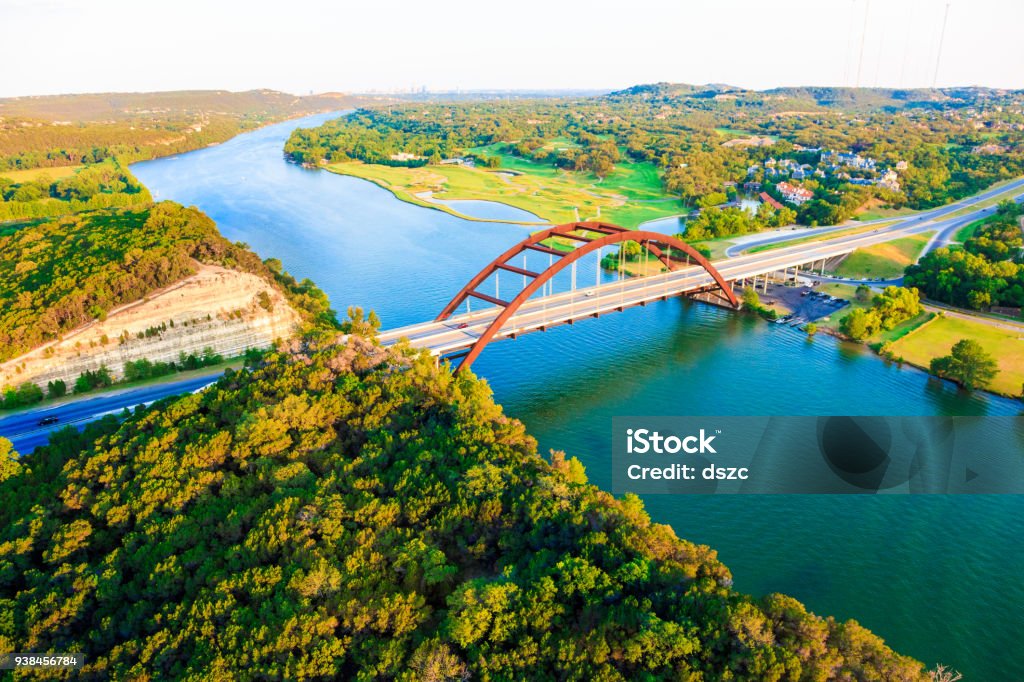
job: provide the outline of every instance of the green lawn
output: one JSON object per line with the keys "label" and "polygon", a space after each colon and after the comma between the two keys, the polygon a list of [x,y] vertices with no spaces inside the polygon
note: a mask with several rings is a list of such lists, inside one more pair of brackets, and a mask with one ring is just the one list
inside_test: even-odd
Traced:
{"label": "green lawn", "polygon": [[955,235],[955,240],[959,242],[963,242],[972,237],[982,225],[986,224],[990,220],[987,218],[971,222],[958,230]]}
{"label": "green lawn", "polygon": [[726,258],[726,250],[735,244],[731,238],[719,238],[692,243],[695,248],[707,248],[710,252],[710,260],[716,260]]}
{"label": "green lawn", "polygon": [[501,157],[502,167],[498,169],[470,168],[458,166],[429,166],[418,168],[400,168],[354,162],[329,165],[328,170],[369,180],[393,192],[399,199],[459,215],[456,210],[432,203],[415,195],[431,191],[436,198],[446,200],[469,199],[501,202],[533,213],[545,221],[556,223],[598,219],[630,227],[651,220],[679,214],[683,211],[680,201],[663,193],[659,173],[652,164],[621,162],[608,177],[602,179],[590,173],[570,172],[499,152],[496,144],[471,150],[477,153]]}
{"label": "green lawn", "polygon": [[914,209],[904,207],[899,209],[878,207],[869,209],[855,216],[854,220],[865,222],[884,219],[904,216],[915,212]]}
{"label": "green lawn", "polygon": [[22,183],[34,180],[41,176],[47,176],[51,181],[70,176],[85,166],[79,165],[74,166],[70,166],[47,168],[38,168],[23,170],[0,170],[0,177],[8,178],[17,183]]}
{"label": "green lawn", "polygon": [[869,341],[872,346],[877,347],[886,343],[892,343],[906,336],[928,322],[935,317],[935,313],[928,311],[923,311],[914,317],[899,323],[893,330],[882,331],[873,336]]}
{"label": "green lawn", "polygon": [[844,259],[835,272],[838,276],[857,278],[882,278],[889,279],[902,276],[905,268],[917,260],[933,233],[927,233],[902,238],[856,250]]}
{"label": "green lawn", "polygon": [[940,315],[893,343],[891,348],[894,356],[926,369],[933,358],[947,355],[954,344],[962,339],[969,338],[976,341],[996,358],[1000,371],[989,388],[995,392],[1012,396],[1020,396],[1024,380],[1024,333],[997,327],[989,324]]}

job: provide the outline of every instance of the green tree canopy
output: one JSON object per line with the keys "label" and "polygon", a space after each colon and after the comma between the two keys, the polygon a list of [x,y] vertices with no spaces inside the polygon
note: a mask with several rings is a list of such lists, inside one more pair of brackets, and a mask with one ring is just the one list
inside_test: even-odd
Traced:
{"label": "green tree canopy", "polygon": [[936,375],[956,382],[968,390],[980,389],[988,386],[999,371],[995,359],[976,341],[972,339],[963,339],[954,344],[949,355],[934,358],[930,365],[931,372]]}
{"label": "green tree canopy", "polygon": [[88,657],[81,679],[224,679],[254,676],[277,679],[803,679],[926,680],[921,664],[895,654],[858,624],[814,616],[789,597],[750,598],[731,589],[731,576],[709,548],[678,539],[669,527],[652,523],[635,495],[617,499],[587,483],[579,461],[557,454],[548,463],[536,454],[536,442],[492,401],[487,385],[467,373],[454,376],[425,354],[382,349],[354,334],[343,347],[296,346],[291,353],[271,353],[245,371],[228,373],[211,389],[139,409],[121,425],[110,415],[80,434],[69,428],[31,455],[32,467],[0,484],[0,648],[11,651],[80,651]]}

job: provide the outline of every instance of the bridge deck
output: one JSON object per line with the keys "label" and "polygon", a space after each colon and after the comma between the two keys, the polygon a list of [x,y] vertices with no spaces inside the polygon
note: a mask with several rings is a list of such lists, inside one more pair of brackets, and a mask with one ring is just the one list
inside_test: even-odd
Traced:
{"label": "bridge deck", "polygon": [[[627,278],[623,280],[551,295],[531,298],[521,306],[493,338],[500,339],[579,320],[670,297],[715,287],[713,277],[701,267],[695,265],[651,276]],[[1001,191],[1024,186],[1024,179],[964,201],[917,215],[896,220],[896,224],[881,225],[873,230],[718,260],[712,263],[727,281],[735,282],[848,254],[857,249],[914,234],[937,231],[943,233],[993,211],[993,206],[956,217],[949,215]],[[427,349],[439,356],[471,348],[503,308],[496,306],[468,313],[454,315],[445,320],[424,322],[381,332],[378,338],[383,345],[390,345],[406,337],[414,347]]]}
{"label": "bridge deck", "polygon": [[[634,277],[578,290],[530,298],[498,333],[495,338],[505,338],[618,310],[715,286],[711,275],[697,265],[669,272],[643,277]],[[714,265],[727,280],[736,281],[847,254],[858,248],[928,229],[929,223],[922,222],[896,232],[882,228],[869,232],[715,261]],[[404,337],[415,347],[425,348],[436,354],[447,354],[470,347],[500,311],[501,307],[490,307],[475,312],[454,315],[446,320],[420,323],[382,332],[378,337],[382,344],[389,345]]]}

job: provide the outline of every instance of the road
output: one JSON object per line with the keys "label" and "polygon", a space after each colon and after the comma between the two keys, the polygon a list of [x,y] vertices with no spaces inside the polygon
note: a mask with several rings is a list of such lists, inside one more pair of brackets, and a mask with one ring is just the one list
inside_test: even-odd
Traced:
{"label": "road", "polygon": [[[966,224],[991,213],[994,207],[976,210],[963,217],[940,220],[945,215],[972,206],[1009,190],[1024,188],[1024,178],[957,203],[897,220],[894,224],[871,231],[769,250],[756,254],[736,255],[714,263],[728,280],[737,280],[776,269],[782,269],[844,254],[858,248],[913,234],[935,231],[934,249]],[[529,300],[495,338],[503,338],[561,323],[610,312],[709,285],[712,279],[699,267],[689,267],[674,272],[602,285],[591,290],[582,289]],[[119,391],[25,411],[0,419],[0,435],[11,439],[17,450],[24,454],[45,443],[52,431],[70,425],[79,427],[101,416],[173,395],[197,390],[215,381],[217,376],[209,375],[181,381]],[[449,353],[471,346],[498,312],[492,308],[454,317],[442,323],[430,321],[380,333],[382,343],[391,344],[406,336],[414,346],[430,349],[435,354]],[[58,417],[58,424],[40,427],[39,420],[50,416]],[[805,235],[789,232],[771,242],[797,239]]]}
{"label": "road", "polygon": [[[864,222],[855,222],[842,225],[807,229],[806,230],[778,232],[764,238],[733,245],[727,248],[725,253],[728,258],[758,247],[780,243],[809,236],[818,236],[832,232],[855,229],[872,225],[896,222],[895,227],[921,221],[930,221],[993,198],[1011,190],[1024,188],[1024,179],[1020,179],[954,203],[901,217],[887,218]],[[967,220],[960,220],[954,225],[947,226],[934,236],[923,253],[954,243],[957,231],[966,224],[995,212],[996,206],[981,209],[981,215],[975,215]],[[1017,202],[1022,202],[1022,197],[1016,197]]]}
{"label": "road", "polygon": [[758,247],[787,242],[793,240],[825,235],[830,233],[866,227],[873,225],[892,222],[892,218],[873,221],[845,223],[840,225],[795,229],[781,228],[773,231],[769,234],[756,235],[749,235],[750,239],[745,239],[727,247],[724,252],[726,257],[735,257]]}
{"label": "road", "polygon": [[945,315],[946,317],[955,318],[971,322],[984,324],[998,328],[1024,334],[1024,323],[1010,319],[997,317],[983,313],[963,310],[941,303],[929,300],[923,302],[924,310]]}
{"label": "road", "polygon": [[[169,396],[196,391],[216,381],[220,375],[212,374],[175,382],[145,386],[104,393],[100,395],[73,400],[63,403],[15,413],[0,419],[0,436],[10,439],[18,452],[24,454],[47,442],[50,434],[69,425],[81,428],[86,424],[107,414],[120,413],[123,409],[149,403]],[[59,422],[51,425],[41,426],[38,421],[55,416]]]}

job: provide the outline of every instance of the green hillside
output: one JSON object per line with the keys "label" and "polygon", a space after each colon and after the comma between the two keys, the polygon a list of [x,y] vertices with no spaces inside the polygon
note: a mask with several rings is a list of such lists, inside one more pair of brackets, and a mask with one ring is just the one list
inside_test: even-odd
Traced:
{"label": "green hillside", "polygon": [[730,574],[710,549],[677,538],[669,527],[651,523],[637,497],[617,500],[587,483],[579,462],[556,454],[550,465],[537,455],[536,442],[492,401],[487,385],[467,374],[455,377],[425,356],[394,354],[353,335],[347,345],[270,355],[248,371],[228,374],[212,389],[142,409],[119,427],[111,416],[82,435],[66,430],[20,466],[7,462],[0,490],[0,649],[11,651],[77,651],[88,655],[82,679],[246,679],[258,670],[260,679],[563,680],[926,680],[920,664],[895,654],[863,627],[810,615],[797,601],[777,594],[757,600],[733,591]]}

